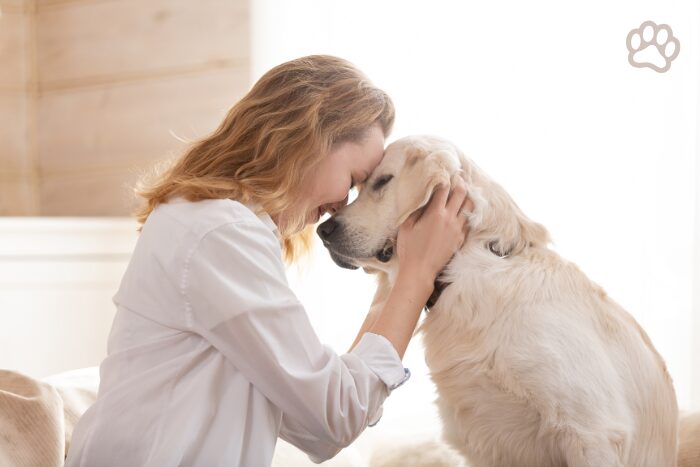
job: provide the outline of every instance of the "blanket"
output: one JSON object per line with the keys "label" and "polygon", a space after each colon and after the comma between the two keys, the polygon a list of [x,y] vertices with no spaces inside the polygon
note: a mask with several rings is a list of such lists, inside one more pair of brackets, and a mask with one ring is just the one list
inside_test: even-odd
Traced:
{"label": "blanket", "polygon": [[80,416],[95,400],[96,392],[88,389],[69,386],[56,386],[13,371],[0,370],[0,465],[22,467],[63,467],[73,429]]}

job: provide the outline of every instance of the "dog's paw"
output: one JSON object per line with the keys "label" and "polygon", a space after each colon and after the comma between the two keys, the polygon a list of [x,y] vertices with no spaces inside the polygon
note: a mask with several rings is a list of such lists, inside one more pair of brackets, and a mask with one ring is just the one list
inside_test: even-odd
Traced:
{"label": "dog's paw", "polygon": [[627,37],[628,60],[631,65],[638,68],[648,67],[660,73],[666,72],[670,67],[672,62],[678,55],[680,51],[680,43],[678,39],[674,37],[670,26],[663,24],[658,25],[652,21],[646,21],[637,28],[630,31]]}

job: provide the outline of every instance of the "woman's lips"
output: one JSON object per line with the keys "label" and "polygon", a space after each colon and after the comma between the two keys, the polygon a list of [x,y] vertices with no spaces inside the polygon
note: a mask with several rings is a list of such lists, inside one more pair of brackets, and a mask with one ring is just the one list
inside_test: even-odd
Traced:
{"label": "woman's lips", "polygon": [[316,221],[318,221],[324,214],[328,212],[326,206],[320,206],[317,211],[317,216]]}
{"label": "woman's lips", "polygon": [[316,212],[315,214],[315,218],[314,218],[312,223],[317,223],[323,214],[324,211],[323,211],[322,207],[318,207]]}

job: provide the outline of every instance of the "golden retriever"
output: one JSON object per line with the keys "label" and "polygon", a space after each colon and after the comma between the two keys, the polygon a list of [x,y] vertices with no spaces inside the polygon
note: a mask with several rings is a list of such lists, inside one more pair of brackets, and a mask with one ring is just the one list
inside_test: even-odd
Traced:
{"label": "golden retriever", "polygon": [[362,267],[379,275],[379,298],[391,285],[398,271],[393,252],[399,226],[408,216],[426,205],[437,185],[448,184],[456,173],[464,177],[474,208],[468,216],[471,233],[438,279],[444,286],[421,325],[428,367],[438,392],[437,403],[444,426],[444,438],[475,467],[538,467],[557,466],[580,467],[669,467],[677,465],[678,408],[672,382],[664,362],[639,324],[581,271],[550,248],[548,230],[526,217],[506,192],[451,143],[434,137],[408,137],[388,146],[383,161],[364,184],[356,200],[319,227],[319,234],[335,262],[346,268]]}

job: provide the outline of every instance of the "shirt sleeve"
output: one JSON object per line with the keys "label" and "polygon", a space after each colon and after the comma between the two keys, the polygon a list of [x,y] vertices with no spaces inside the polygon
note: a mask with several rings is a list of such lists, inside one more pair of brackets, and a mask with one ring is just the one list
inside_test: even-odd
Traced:
{"label": "shirt sleeve", "polygon": [[182,287],[193,327],[227,358],[254,386],[282,411],[288,422],[284,432],[288,440],[308,453],[317,462],[331,457],[354,440],[368,425],[378,420],[383,402],[391,390],[406,380],[407,373],[391,343],[382,336],[366,333],[352,352],[339,357],[332,349],[321,344],[311,326],[307,314],[287,284],[278,240],[263,223],[246,222],[226,224],[207,233],[193,250],[183,274]]}
{"label": "shirt sleeve", "polygon": [[[393,374],[397,369],[393,355],[398,358],[395,350],[389,341],[382,336],[366,332],[351,353],[361,356],[375,372],[385,383],[389,390],[393,390],[405,382],[410,376],[410,371],[405,367],[399,379],[399,374]],[[325,443],[311,433],[301,424],[297,422],[287,414],[283,414],[279,436],[286,441],[294,445],[309,455],[312,461],[319,463],[335,456],[340,451],[341,446]],[[383,411],[381,405],[368,422],[369,427],[375,426],[381,418]],[[347,354],[341,357],[341,359],[349,358]],[[383,357],[390,356],[388,360]]]}

